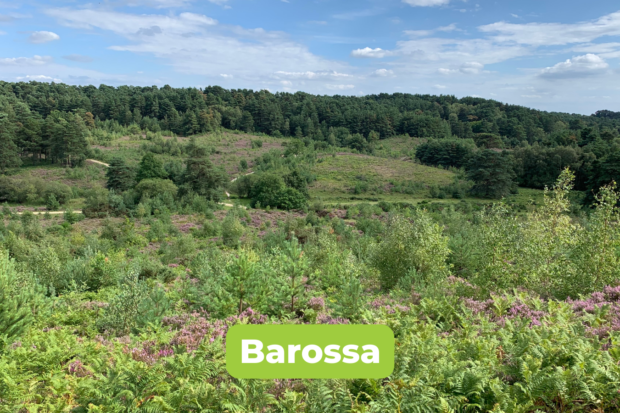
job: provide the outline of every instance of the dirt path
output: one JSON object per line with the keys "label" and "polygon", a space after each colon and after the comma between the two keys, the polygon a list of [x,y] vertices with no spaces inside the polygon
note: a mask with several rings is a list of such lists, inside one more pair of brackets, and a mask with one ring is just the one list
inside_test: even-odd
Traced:
{"label": "dirt path", "polygon": [[96,160],[92,159],[87,159],[86,162],[94,163],[97,164],[102,165],[108,167],[109,167],[109,164]]}
{"label": "dirt path", "polygon": [[[23,211],[22,212],[18,212],[14,213],[17,215],[21,215],[25,212],[32,212],[33,215],[46,215],[44,214],[48,213],[51,215],[58,215],[63,214],[66,212],[64,211]],[[82,213],[82,210],[74,210],[73,213],[80,214]]]}
{"label": "dirt path", "polygon": [[[109,167],[109,164],[97,160],[91,159],[87,159],[86,162],[89,162],[99,164],[104,166]],[[53,215],[56,214],[61,214],[65,212],[63,211],[54,211],[49,213]],[[233,204],[225,203],[219,203],[222,205],[230,207],[234,207],[234,205]],[[236,181],[239,178],[235,178],[231,180],[231,183]],[[255,172],[251,172],[246,174],[244,175],[250,175],[254,173]],[[226,194],[229,198],[231,196],[230,195],[227,191]],[[76,213],[82,213],[82,211],[73,211]],[[33,213],[36,215],[40,214],[44,214],[45,212],[41,213]],[[241,206],[242,208],[247,209],[247,207],[243,206]]]}

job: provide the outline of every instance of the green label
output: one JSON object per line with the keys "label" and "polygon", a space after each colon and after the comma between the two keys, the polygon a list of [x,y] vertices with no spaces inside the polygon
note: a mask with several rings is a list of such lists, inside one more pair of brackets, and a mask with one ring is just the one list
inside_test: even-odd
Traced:
{"label": "green label", "polygon": [[311,378],[316,379],[339,378],[378,378],[390,376],[394,368],[394,338],[392,330],[384,325],[235,325],[228,331],[226,341],[226,356],[227,370],[233,377],[249,379],[266,379]]}

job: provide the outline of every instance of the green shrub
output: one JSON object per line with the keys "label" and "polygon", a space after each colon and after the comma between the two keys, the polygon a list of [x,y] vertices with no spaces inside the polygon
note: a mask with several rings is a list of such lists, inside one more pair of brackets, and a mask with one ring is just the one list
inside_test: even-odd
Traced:
{"label": "green shrub", "polygon": [[56,211],[60,208],[60,204],[56,198],[57,197],[53,194],[49,194],[46,201],[46,207],[48,211]]}
{"label": "green shrub", "polygon": [[243,226],[240,222],[238,218],[234,215],[228,214],[222,223],[222,236],[224,244],[229,247],[237,247],[241,238],[245,231]]}
{"label": "green shrub", "polygon": [[137,326],[141,308],[148,292],[147,286],[143,281],[139,280],[138,274],[134,272],[125,277],[121,286],[119,294],[115,295],[102,316],[97,322],[99,330],[113,335],[120,336],[128,334]]}
{"label": "green shrub", "polygon": [[384,236],[372,253],[372,263],[381,273],[381,285],[384,290],[388,290],[395,286],[401,278],[405,276],[411,269],[415,269],[419,277],[417,283],[420,288],[435,286],[448,275],[448,268],[446,262],[449,253],[447,237],[443,235],[443,229],[431,219],[426,212],[417,212],[412,219],[408,219],[401,215],[394,215],[389,218]]}
{"label": "green shrub", "polygon": [[160,197],[168,196],[173,198],[176,196],[178,189],[171,180],[165,179],[143,179],[135,188],[138,199]]}
{"label": "green shrub", "polygon": [[32,280],[27,279],[16,270],[14,260],[10,259],[7,251],[0,250],[0,354],[2,354],[4,347],[19,338],[27,329],[34,319],[34,310],[41,302],[41,297]]}

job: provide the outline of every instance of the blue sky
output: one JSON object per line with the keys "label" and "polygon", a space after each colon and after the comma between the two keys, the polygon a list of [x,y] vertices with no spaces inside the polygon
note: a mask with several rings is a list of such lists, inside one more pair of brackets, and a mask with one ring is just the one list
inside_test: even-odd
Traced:
{"label": "blue sky", "polygon": [[8,81],[37,80],[77,84],[202,86],[219,85],[226,88],[355,95],[398,92],[481,97],[548,110],[590,114],[599,109],[620,110],[620,4],[616,1],[586,1],[388,0],[107,0],[88,2],[66,0],[0,1],[0,79]]}

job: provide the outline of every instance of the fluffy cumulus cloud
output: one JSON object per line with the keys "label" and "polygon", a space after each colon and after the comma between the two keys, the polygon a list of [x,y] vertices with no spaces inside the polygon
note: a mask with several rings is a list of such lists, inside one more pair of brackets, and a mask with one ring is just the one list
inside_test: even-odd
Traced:
{"label": "fluffy cumulus cloud", "polygon": [[347,84],[339,84],[333,85],[330,84],[326,85],[326,89],[340,91],[349,90],[355,88],[355,85]]}
{"label": "fluffy cumulus cloud", "polygon": [[443,68],[439,68],[438,71],[441,74],[447,75],[460,73],[465,74],[478,74],[482,72],[484,68],[484,64],[477,62],[466,62],[462,64],[457,68],[453,69]]}
{"label": "fluffy cumulus cloud", "polygon": [[48,31],[35,31],[29,36],[28,41],[34,44],[41,44],[61,39],[60,36],[55,33]]}
{"label": "fluffy cumulus cloud", "polygon": [[450,3],[450,0],[402,0],[404,4],[405,3],[415,7],[429,7],[446,5]]}
{"label": "fluffy cumulus cloud", "polygon": [[35,55],[31,58],[26,57],[8,58],[0,58],[0,66],[19,66],[23,67],[26,66],[41,66],[49,64],[53,62],[53,58],[50,56],[41,56]]}
{"label": "fluffy cumulus cloud", "polygon": [[620,12],[616,12],[592,21],[588,21],[571,24],[553,23],[543,23],[513,24],[505,22],[499,22],[479,27],[482,32],[489,33],[493,35],[494,40],[501,42],[507,42],[540,46],[563,45],[588,42],[603,36],[616,36],[620,35]]}
{"label": "fluffy cumulus cloud", "polygon": [[578,78],[591,76],[600,74],[605,72],[609,67],[608,63],[596,54],[587,54],[582,56],[577,56],[542,70],[539,76],[546,79],[555,79]]}
{"label": "fluffy cumulus cloud", "polygon": [[[377,93],[381,92],[448,93],[463,96],[478,95],[525,105],[536,103],[536,107],[553,110],[585,101],[575,97],[608,93],[609,83],[618,72],[612,69],[620,58],[620,12],[587,21],[564,23],[516,23],[488,21],[477,27],[465,27],[466,22],[435,27],[408,26],[392,44],[359,43],[371,38],[338,38],[339,43],[354,44],[340,60],[313,52],[302,42],[283,32],[225,24],[207,15],[173,9],[183,6],[200,4],[197,0],[114,0],[114,5],[153,7],[150,12],[128,8],[115,8],[94,6],[97,2],[81,7],[53,7],[43,11],[65,27],[81,29],[80,33],[113,34],[106,39],[120,39],[108,46],[109,50],[156,58],[175,72],[156,79],[148,78],[148,74],[137,77],[107,76],[87,69],[82,65],[61,68],[49,58],[2,56],[0,64],[6,74],[14,66],[12,77],[42,74],[69,82],[121,82],[137,84],[141,82],[181,84],[190,76],[204,84],[224,83],[227,87],[280,90],[302,90],[314,93]],[[381,7],[346,11],[325,18],[342,20],[369,19],[387,11],[389,6],[382,3]],[[439,7],[458,3],[450,0],[402,0],[401,7]],[[566,90],[561,83],[548,80],[588,76],[588,81]],[[552,61],[533,68],[531,62],[540,57],[555,56]],[[303,21],[306,28],[326,24],[324,20],[311,22]],[[207,0],[226,7],[231,0]],[[326,41],[330,32],[313,37]],[[526,57],[528,69],[520,67]],[[65,56],[69,60],[80,62],[86,61]],[[31,73],[21,69],[31,67]],[[36,68],[46,64],[45,70]],[[163,12],[156,9],[172,8]]]}
{"label": "fluffy cumulus cloud", "polygon": [[322,78],[327,83],[344,76],[346,64],[326,59],[311,53],[306,46],[293,40],[285,33],[265,30],[260,28],[251,29],[221,24],[213,18],[200,14],[186,12],[178,14],[134,14],[102,9],[51,8],[45,11],[47,15],[56,18],[62,25],[83,29],[109,31],[124,38],[128,41],[108,47],[116,51],[148,54],[165,60],[179,73],[205,76],[211,79],[222,79],[221,73],[233,76],[240,86],[256,88],[259,83],[265,87],[279,85],[281,80]]}
{"label": "fluffy cumulus cloud", "polygon": [[275,72],[275,77],[279,78],[283,77],[291,79],[317,80],[326,79],[334,79],[351,77],[351,75],[344,73],[340,73],[336,71],[321,71],[315,72],[311,71],[301,72],[294,72],[279,71]]}
{"label": "fluffy cumulus cloud", "polygon": [[381,58],[389,56],[393,53],[379,48],[373,49],[369,47],[365,47],[367,48],[353,50],[351,53],[351,57],[362,58]]}
{"label": "fluffy cumulus cloud", "polygon": [[121,0],[118,4],[132,7],[141,6],[151,7],[158,8],[175,8],[188,6],[193,0],[125,0]]}
{"label": "fluffy cumulus cloud", "polygon": [[377,77],[389,77],[394,76],[394,74],[393,70],[385,69],[376,69],[372,74],[372,76]]}
{"label": "fluffy cumulus cloud", "polygon": [[49,82],[54,82],[58,83],[62,82],[62,80],[57,78],[49,77],[51,76],[39,75],[25,75],[27,76],[22,76],[16,77],[17,82],[18,81],[28,81]]}

